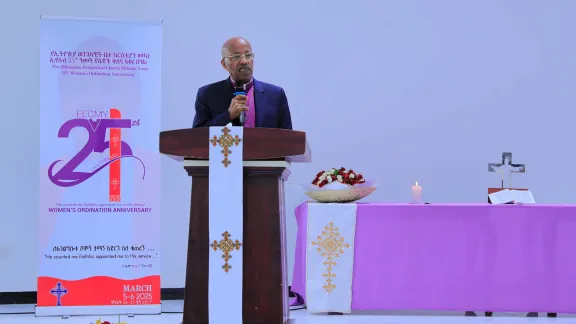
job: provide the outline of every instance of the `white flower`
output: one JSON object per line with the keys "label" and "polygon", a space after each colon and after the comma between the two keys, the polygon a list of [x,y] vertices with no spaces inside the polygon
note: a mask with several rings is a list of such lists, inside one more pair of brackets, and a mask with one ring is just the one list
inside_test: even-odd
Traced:
{"label": "white flower", "polygon": [[355,174],[353,173],[351,173],[349,177],[350,178],[355,178]]}
{"label": "white flower", "polygon": [[338,175],[337,178],[338,181],[341,182],[343,181],[343,179],[342,175]]}
{"label": "white flower", "polygon": [[317,182],[317,185],[319,185],[323,182],[321,180]]}
{"label": "white flower", "polygon": [[322,181],[326,179],[326,174],[324,174],[318,179]]}
{"label": "white flower", "polygon": [[328,183],[331,183],[332,182],[332,178],[330,177],[328,177],[327,180]]}

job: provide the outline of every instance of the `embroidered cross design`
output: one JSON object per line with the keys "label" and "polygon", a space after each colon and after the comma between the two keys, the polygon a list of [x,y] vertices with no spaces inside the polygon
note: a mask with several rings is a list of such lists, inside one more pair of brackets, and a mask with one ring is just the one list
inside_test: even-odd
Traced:
{"label": "embroidered cross design", "polygon": [[233,152],[229,149],[234,146],[238,146],[242,140],[238,135],[232,136],[228,127],[224,127],[222,130],[223,134],[219,137],[215,136],[211,139],[210,138],[210,142],[215,148],[218,144],[222,148],[221,152],[224,156],[224,160],[222,160],[222,164],[227,168],[232,162],[227,157]]}
{"label": "embroidered cross design", "polygon": [[228,262],[232,257],[231,252],[235,250],[240,250],[242,243],[238,240],[233,241],[230,239],[231,235],[226,231],[222,235],[223,239],[219,241],[214,240],[210,245],[214,251],[219,251],[223,252],[222,257],[226,263],[222,267],[227,274],[232,267]]}
{"label": "embroidered cross design", "polygon": [[325,226],[321,236],[317,236],[317,241],[313,241],[312,245],[318,247],[317,250],[325,260],[323,263],[326,267],[326,271],[322,276],[327,280],[323,287],[329,294],[336,289],[336,285],[332,282],[332,278],[336,277],[336,275],[333,271],[333,266],[337,265],[336,260],[340,255],[344,253],[344,248],[349,248],[350,244],[344,242],[344,238],[340,236],[339,229],[331,222],[326,226]]}

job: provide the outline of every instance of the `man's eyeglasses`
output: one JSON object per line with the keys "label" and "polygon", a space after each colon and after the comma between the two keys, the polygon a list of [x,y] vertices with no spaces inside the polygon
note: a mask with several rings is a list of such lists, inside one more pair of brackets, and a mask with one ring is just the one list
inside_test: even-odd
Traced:
{"label": "man's eyeglasses", "polygon": [[226,57],[232,61],[239,61],[243,58],[244,58],[249,61],[253,60],[255,56],[255,54],[253,53],[247,53],[243,54],[236,54]]}

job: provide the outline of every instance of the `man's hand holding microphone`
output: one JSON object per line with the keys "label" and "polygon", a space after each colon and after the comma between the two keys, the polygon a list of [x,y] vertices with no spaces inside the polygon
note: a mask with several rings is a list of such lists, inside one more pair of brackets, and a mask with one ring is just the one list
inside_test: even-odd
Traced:
{"label": "man's hand holding microphone", "polygon": [[235,85],[233,96],[234,94],[234,97],[231,102],[229,109],[230,119],[233,120],[239,117],[240,125],[244,126],[245,117],[245,113],[248,109],[246,104],[247,100],[247,96],[245,86],[241,82]]}
{"label": "man's hand holding microphone", "polygon": [[242,112],[245,112],[249,109],[246,105],[247,100],[247,96],[242,94],[237,94],[232,100],[228,110],[230,116],[230,120],[235,120],[233,119],[239,118]]}

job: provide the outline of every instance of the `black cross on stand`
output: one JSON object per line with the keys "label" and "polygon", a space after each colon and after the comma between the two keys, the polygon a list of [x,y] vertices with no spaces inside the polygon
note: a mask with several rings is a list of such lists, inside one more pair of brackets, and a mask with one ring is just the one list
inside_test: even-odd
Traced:
{"label": "black cross on stand", "polygon": [[506,175],[508,175],[509,183],[509,188],[512,189],[511,176],[512,173],[525,173],[526,171],[525,164],[512,164],[512,153],[508,152],[504,152],[502,155],[502,164],[494,163],[488,163],[488,172],[499,172],[502,174],[502,178],[501,185],[504,189],[504,180]]}
{"label": "black cross on stand", "polygon": [[59,281],[56,288],[51,290],[50,291],[51,294],[57,297],[57,306],[61,306],[61,297],[67,294],[68,292],[68,290],[64,287],[62,285]]}

